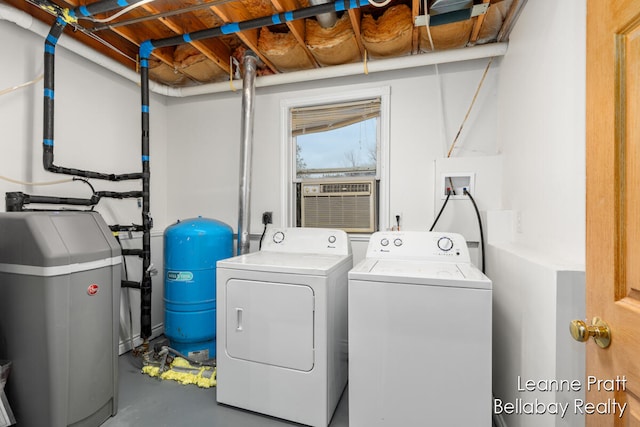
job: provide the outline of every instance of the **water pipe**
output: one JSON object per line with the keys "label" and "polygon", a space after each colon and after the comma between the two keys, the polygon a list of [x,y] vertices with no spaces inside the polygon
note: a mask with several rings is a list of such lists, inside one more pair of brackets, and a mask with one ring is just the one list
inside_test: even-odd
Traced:
{"label": "water pipe", "polygon": [[[148,106],[148,77],[143,79],[142,110],[142,172],[119,174],[107,174],[98,172],[67,168],[54,165],[54,105],[55,47],[67,24],[75,21],[78,14],[86,17],[96,13],[100,13],[123,7],[129,4],[126,0],[105,0],[86,6],[82,6],[70,11],[66,9],[59,13],[45,40],[44,67],[44,111],[43,142],[43,167],[50,172],[113,181],[142,179],[142,192],[103,192],[95,193],[93,198],[108,197],[115,198],[142,197],[142,250],[134,253],[142,256],[142,279],[140,284],[141,298],[141,337],[146,341],[151,335],[151,258],[150,231],[153,225],[149,212],[150,196],[149,137]],[[40,198],[41,203],[54,203],[60,198]]]}

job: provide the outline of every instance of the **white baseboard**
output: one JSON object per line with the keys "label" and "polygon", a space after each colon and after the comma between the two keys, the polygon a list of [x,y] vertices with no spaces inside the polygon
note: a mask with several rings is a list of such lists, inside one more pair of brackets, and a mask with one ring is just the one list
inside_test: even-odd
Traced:
{"label": "white baseboard", "polygon": [[[119,344],[119,356],[131,350],[131,340],[127,338],[125,341],[121,340]],[[163,334],[164,332],[164,324],[160,323],[152,328],[152,333],[149,339],[153,339]],[[133,336],[133,346],[136,347],[142,344],[143,341],[139,334]]]}

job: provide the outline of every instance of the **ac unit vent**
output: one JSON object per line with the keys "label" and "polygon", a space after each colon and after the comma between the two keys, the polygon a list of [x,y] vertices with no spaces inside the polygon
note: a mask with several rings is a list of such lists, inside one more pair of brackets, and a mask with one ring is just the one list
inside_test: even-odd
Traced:
{"label": "ac unit vent", "polygon": [[342,229],[348,232],[375,232],[376,211],[375,194],[375,180],[366,181],[328,182],[306,182],[302,184],[302,198],[301,203],[302,227],[335,228]]}
{"label": "ac unit vent", "polygon": [[363,192],[370,193],[371,184],[367,182],[368,183],[341,183],[321,184],[321,193],[334,193],[357,192]]}

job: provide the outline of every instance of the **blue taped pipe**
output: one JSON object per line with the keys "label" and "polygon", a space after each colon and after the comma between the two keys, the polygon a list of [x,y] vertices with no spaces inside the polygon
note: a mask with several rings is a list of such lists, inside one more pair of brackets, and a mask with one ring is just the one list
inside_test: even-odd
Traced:
{"label": "blue taped pipe", "polygon": [[[66,21],[59,16],[54,23],[45,41],[44,62],[43,165],[47,171],[57,173],[113,181],[142,179],[142,191],[128,192],[101,192],[90,199],[91,204],[96,204],[101,197],[119,198],[142,197],[142,279],[140,284],[141,296],[141,337],[145,340],[151,336],[151,256],[150,233],[153,223],[150,213],[149,121],[148,70],[147,60],[143,61],[144,65],[141,69],[143,91],[142,124],[143,128],[142,139],[142,172],[127,173],[117,175],[62,167],[54,165],[54,99],[55,47],[66,25]],[[107,0],[78,8],[70,13],[87,16],[119,8],[128,5],[127,0]],[[37,200],[43,203],[82,204],[88,203],[87,201],[67,198],[46,198]]]}
{"label": "blue taped pipe", "polygon": [[228,23],[218,27],[207,29],[163,39],[149,40],[140,45],[140,57],[148,59],[153,49],[160,47],[173,46],[182,44],[187,41],[194,41],[221,36],[272,25],[275,23],[284,23],[293,21],[331,12],[336,12],[359,8],[370,3],[368,0],[338,0],[334,2],[317,5],[264,17],[233,23]]}

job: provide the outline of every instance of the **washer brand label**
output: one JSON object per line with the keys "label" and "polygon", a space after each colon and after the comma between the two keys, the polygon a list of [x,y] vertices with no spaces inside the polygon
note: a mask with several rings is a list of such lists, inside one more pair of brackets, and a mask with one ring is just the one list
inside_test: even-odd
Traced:
{"label": "washer brand label", "polygon": [[188,271],[184,272],[174,271],[168,271],[167,274],[167,279],[172,281],[187,282],[192,280],[193,278],[193,273]]}
{"label": "washer brand label", "polygon": [[91,284],[87,289],[87,293],[89,296],[93,296],[97,294],[99,290],[99,286],[96,284]]}

